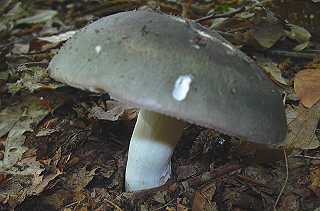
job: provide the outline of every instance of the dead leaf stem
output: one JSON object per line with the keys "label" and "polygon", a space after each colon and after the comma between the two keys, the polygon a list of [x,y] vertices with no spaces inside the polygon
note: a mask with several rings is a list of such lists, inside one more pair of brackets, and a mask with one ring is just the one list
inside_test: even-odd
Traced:
{"label": "dead leaf stem", "polygon": [[288,161],[286,151],[284,148],[283,151],[285,160],[286,172],[286,177],[283,185],[280,192],[279,192],[278,196],[274,205],[274,211],[278,211],[277,210],[276,208],[279,201],[284,191],[288,181],[289,173]]}
{"label": "dead leaf stem", "polygon": [[320,160],[320,157],[317,157],[305,155],[295,155],[292,157],[297,158],[301,158],[315,160]]}
{"label": "dead leaf stem", "polygon": [[104,201],[111,205],[115,208],[116,211],[123,211],[123,209],[118,206],[118,205],[111,201],[107,199],[104,200]]}
{"label": "dead leaf stem", "polygon": [[212,19],[220,18],[224,18],[233,16],[244,11],[245,9],[245,7],[243,6],[241,7],[236,9],[232,11],[221,14],[215,14],[215,13],[211,15],[200,18],[194,21],[197,22],[199,22],[197,23],[204,21]]}

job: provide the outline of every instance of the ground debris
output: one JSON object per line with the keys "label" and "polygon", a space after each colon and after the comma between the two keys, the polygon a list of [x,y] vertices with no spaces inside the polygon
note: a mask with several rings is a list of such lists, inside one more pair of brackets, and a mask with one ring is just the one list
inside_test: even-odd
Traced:
{"label": "ground debris", "polygon": [[[4,0],[0,8],[0,100],[0,210],[83,210],[157,210],[176,211],[199,210],[273,210],[280,190],[286,179],[286,166],[289,172],[286,185],[277,205],[277,210],[317,210],[320,206],[319,104],[319,65],[316,57],[320,51],[319,10],[312,9],[320,4],[315,1],[284,0],[260,1],[217,0],[195,1],[150,0],[70,1],[48,1],[36,0],[32,5],[29,1]],[[215,30],[258,62],[262,68],[284,94],[289,130],[285,145],[269,147],[250,143],[207,129],[188,124],[172,159],[173,177],[162,187],[134,193],[124,192],[124,177],[128,146],[138,110],[119,103],[106,94],[99,95],[77,90],[55,82],[48,77],[47,66],[52,57],[66,40],[87,24],[101,17],[133,9],[155,10],[199,21],[203,25]],[[286,150],[289,159],[285,163],[282,147]]]}
{"label": "ground debris", "polygon": [[294,89],[297,94],[301,100],[301,103],[305,106],[309,108],[310,108],[316,103],[320,100],[320,82],[319,84],[320,78],[320,62],[316,60],[313,63],[306,65],[306,67],[295,75],[294,84]]}
{"label": "ground debris", "polygon": [[295,119],[289,123],[288,128],[289,126],[289,131],[287,137],[285,144],[284,142],[285,147],[290,148],[311,149],[315,149],[319,147],[320,143],[316,135],[316,131],[318,127],[318,124],[320,116],[320,102],[311,108],[307,109],[302,106],[298,107],[297,111],[297,115]]}

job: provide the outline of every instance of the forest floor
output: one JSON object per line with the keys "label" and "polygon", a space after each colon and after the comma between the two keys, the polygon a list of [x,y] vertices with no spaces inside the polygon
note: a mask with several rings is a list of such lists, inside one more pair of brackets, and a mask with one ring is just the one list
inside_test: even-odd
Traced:
{"label": "forest floor", "polygon": [[[285,211],[320,210],[320,123],[320,1],[316,0],[228,0],[174,1],[120,0],[98,1],[34,0],[30,1],[2,0],[0,4],[0,186],[0,210],[118,210],[165,210],[169,211],[204,210],[229,210],[240,211],[281,210]],[[194,20],[211,15],[213,16],[198,22],[204,26],[217,31],[238,48],[250,56],[274,82],[283,94],[288,124],[288,135],[285,143],[273,147],[246,142],[211,129],[188,124],[173,156],[173,175],[168,184],[156,189],[133,193],[124,191],[124,176],[128,146],[138,110],[123,105],[109,98],[107,94],[99,95],[79,90],[54,81],[48,77],[47,67],[51,59],[67,39],[79,29],[100,18],[123,11],[147,8]],[[97,108],[104,114],[96,113]]]}

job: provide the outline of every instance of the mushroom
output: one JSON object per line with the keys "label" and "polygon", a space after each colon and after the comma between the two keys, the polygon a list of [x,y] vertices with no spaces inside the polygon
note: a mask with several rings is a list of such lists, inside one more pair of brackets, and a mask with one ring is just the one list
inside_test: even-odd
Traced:
{"label": "mushroom", "polygon": [[171,176],[171,157],[174,149],[182,133],[186,122],[218,130],[224,133],[244,138],[249,141],[266,144],[273,144],[281,142],[286,136],[286,120],[281,97],[274,84],[267,78],[256,64],[243,53],[234,47],[216,32],[210,31],[194,22],[165,14],[149,11],[131,11],[123,12],[100,19],[88,25],[73,36],[52,59],[48,68],[50,76],[54,79],[74,87],[99,93],[107,92],[115,99],[141,108],[130,143],[125,178],[126,191],[135,191],[153,188],[163,185]]}

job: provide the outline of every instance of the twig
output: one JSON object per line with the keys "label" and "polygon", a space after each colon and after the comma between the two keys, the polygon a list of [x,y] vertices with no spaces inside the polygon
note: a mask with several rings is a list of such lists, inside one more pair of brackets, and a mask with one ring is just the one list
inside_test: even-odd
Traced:
{"label": "twig", "polygon": [[276,56],[282,56],[295,58],[310,59],[315,59],[313,58],[320,55],[319,53],[315,53],[299,52],[290,51],[280,50],[266,50],[265,53]]}
{"label": "twig", "polygon": [[173,180],[169,180],[168,182],[163,185],[159,187],[149,189],[145,190],[138,191],[134,192],[130,192],[126,193],[130,196],[130,198],[134,200],[137,199],[141,199],[149,196],[155,193],[156,192],[167,190],[170,186],[174,184],[174,182]]}
{"label": "twig", "polygon": [[166,203],[162,206],[152,210],[152,211],[156,211],[160,210],[164,208],[168,205],[172,203],[175,199],[174,197],[173,199]]}
{"label": "twig", "polygon": [[208,205],[208,207],[214,208],[213,207],[211,200],[207,197],[209,196],[206,195],[201,191],[199,192],[202,198],[205,199]]}
{"label": "twig", "polygon": [[252,178],[241,175],[238,175],[237,178],[247,183],[250,183],[251,185],[265,187],[265,188],[269,188],[269,186],[267,186],[267,185],[253,179]]}
{"label": "twig", "polygon": [[[193,186],[199,186],[211,180],[218,178],[242,168],[242,166],[238,164],[228,164],[218,168],[200,175],[183,180],[179,181],[177,181],[178,184],[184,182],[182,181],[186,181]],[[175,183],[173,180],[169,180],[168,182],[163,185],[159,187],[149,189],[135,192],[129,192],[128,195],[129,193],[131,199],[135,199],[139,198],[140,199],[148,196],[156,192],[166,190],[172,185]]]}
{"label": "twig", "polygon": [[115,210],[119,211],[123,211],[123,209],[118,206],[118,205],[111,201],[107,199],[104,199],[104,201],[111,205],[115,208]]}
{"label": "twig", "polygon": [[218,168],[202,174],[198,176],[188,179],[187,178],[188,183],[192,185],[193,186],[199,186],[209,181],[223,176],[230,173],[238,170],[242,168],[242,166],[238,164],[228,164]]}
{"label": "twig", "polygon": [[241,7],[236,9],[232,11],[221,14],[214,14],[200,18],[195,20],[195,22],[200,22],[211,19],[220,18],[224,18],[233,16],[238,13],[242,12],[246,9],[245,8],[244,6]]}
{"label": "twig", "polygon": [[289,173],[288,161],[287,156],[285,149],[283,149],[285,161],[286,167],[286,176],[285,181],[278,196],[274,205],[274,211],[278,210],[276,208],[279,201],[281,197],[281,196],[283,193],[288,181]]}
{"label": "twig", "polygon": [[320,55],[320,52],[318,51],[303,51],[299,52],[283,50],[273,50],[271,49],[261,50],[249,48],[244,48],[243,51],[252,51],[260,53],[268,54],[272,56],[278,56],[295,58],[302,59],[314,59],[315,57]]}
{"label": "twig", "polygon": [[315,160],[320,160],[320,157],[317,157],[305,155],[295,155],[292,157],[297,158],[305,158]]}
{"label": "twig", "polygon": [[72,206],[76,204],[79,204],[79,201],[74,201],[76,202],[73,202],[65,206],[64,208],[67,208]]}

